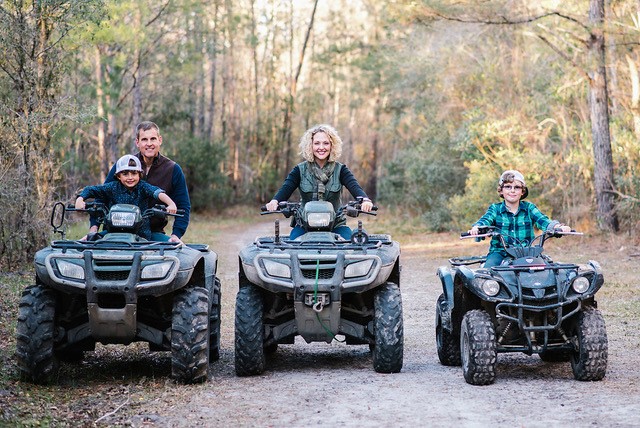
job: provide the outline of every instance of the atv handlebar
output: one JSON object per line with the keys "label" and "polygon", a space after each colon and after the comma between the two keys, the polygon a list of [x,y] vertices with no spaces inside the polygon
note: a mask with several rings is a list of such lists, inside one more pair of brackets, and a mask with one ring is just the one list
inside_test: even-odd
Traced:
{"label": "atv handlebar", "polygon": [[[359,197],[354,201],[350,201],[338,209],[338,212],[343,212],[350,217],[358,217],[361,213],[374,216],[377,216],[378,205],[373,205],[371,212],[366,212],[361,209],[364,198]],[[260,207],[261,215],[275,214],[279,213],[283,214],[287,219],[301,208],[301,202],[294,202],[282,201],[278,203],[278,209],[273,211],[268,211],[265,204]]]}
{"label": "atv handlebar", "polygon": [[[473,235],[468,232],[464,232],[460,233],[460,239],[464,239],[475,238],[483,239],[487,237],[493,237],[498,236],[504,238],[503,234],[494,226],[482,226],[478,228],[479,233],[477,235]],[[567,235],[576,235],[581,236],[585,234],[577,231],[573,229],[568,232],[561,231],[560,229],[546,230],[541,236],[546,238],[555,237],[561,237]],[[511,237],[507,235],[508,238],[512,238]]]}
{"label": "atv handlebar", "polygon": [[[107,217],[108,210],[105,204],[100,202],[85,202],[85,209],[77,209],[74,204],[69,204],[65,207],[65,211],[85,212],[88,213],[92,216]],[[147,218],[157,216],[161,217],[166,216],[183,217],[185,210],[183,209],[178,209],[175,214],[166,211],[166,205],[162,204],[157,204],[151,208],[146,209],[142,214],[142,218]]]}

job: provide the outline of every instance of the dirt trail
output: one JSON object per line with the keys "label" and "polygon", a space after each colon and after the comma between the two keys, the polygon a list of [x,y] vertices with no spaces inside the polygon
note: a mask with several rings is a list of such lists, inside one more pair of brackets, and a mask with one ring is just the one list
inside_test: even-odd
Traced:
{"label": "dirt trail", "polygon": [[[373,371],[368,346],[349,346],[335,342],[331,344],[307,344],[299,340],[293,345],[281,345],[277,353],[268,360],[266,373],[257,377],[241,378],[235,376],[233,364],[233,330],[238,250],[259,235],[272,234],[273,225],[267,220],[243,229],[226,231],[217,242],[237,242],[237,246],[211,247],[220,254],[219,270],[223,285],[223,323],[221,360],[211,365],[212,376],[206,384],[191,387],[177,396],[168,388],[151,403],[140,405],[137,415],[128,420],[130,424],[184,427],[201,425],[250,426],[417,426],[486,426],[502,423],[512,426],[542,427],[551,425],[640,426],[640,352],[640,334],[637,330],[637,312],[631,326],[624,317],[609,309],[621,305],[614,296],[604,293],[599,302],[606,319],[609,335],[609,365],[606,377],[602,382],[575,382],[568,363],[544,363],[536,356],[499,354],[496,383],[490,386],[476,387],[466,384],[459,367],[445,367],[439,364],[435,349],[434,326],[434,305],[441,288],[435,273],[438,266],[446,263],[446,258],[463,252],[480,253],[484,248],[464,246],[445,237],[442,242],[415,242],[402,245],[402,275],[401,286],[404,309],[405,350],[403,371],[398,374],[379,374]],[[629,270],[636,264],[629,260]],[[631,295],[638,296],[636,287]]]}

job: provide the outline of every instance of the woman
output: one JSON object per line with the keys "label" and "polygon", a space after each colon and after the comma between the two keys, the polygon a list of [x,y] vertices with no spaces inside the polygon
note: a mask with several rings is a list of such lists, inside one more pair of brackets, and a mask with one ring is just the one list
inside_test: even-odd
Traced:
{"label": "woman", "polygon": [[[301,154],[305,161],[295,166],[285,180],[282,186],[271,201],[266,206],[269,211],[277,211],[279,201],[287,201],[296,189],[300,190],[302,207],[307,201],[318,200],[331,202],[336,212],[341,205],[341,192],[344,185],[354,197],[363,197],[362,210],[366,212],[371,212],[373,204],[348,168],[337,161],[342,151],[342,141],[334,128],[325,124],[320,124],[308,129],[302,137],[299,145]],[[333,232],[338,234],[348,241],[351,237],[351,229],[346,226],[346,217],[342,214],[337,217]],[[291,232],[290,239],[294,239],[305,233],[298,218],[297,223]]]}

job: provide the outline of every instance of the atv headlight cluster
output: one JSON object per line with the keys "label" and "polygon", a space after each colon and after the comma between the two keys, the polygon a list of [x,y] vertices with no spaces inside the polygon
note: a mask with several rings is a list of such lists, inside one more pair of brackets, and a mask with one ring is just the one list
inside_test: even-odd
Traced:
{"label": "atv headlight cluster", "polygon": [[58,270],[63,277],[71,278],[81,280],[85,280],[85,272],[83,267],[79,265],[71,263],[67,261],[63,260],[57,260],[56,262]]}
{"label": "atv headlight cluster", "polygon": [[345,273],[344,274],[345,278],[357,277],[366,276],[369,272],[374,263],[374,259],[365,260],[347,265],[345,269]]}
{"label": "atv headlight cluster", "polygon": [[500,283],[495,280],[487,278],[480,278],[476,277],[473,281],[475,287],[479,289],[481,292],[490,297],[493,297],[499,294],[500,290]]}
{"label": "atv headlight cluster", "polygon": [[289,266],[285,264],[266,259],[263,260],[265,270],[271,276],[276,277],[287,278],[291,278],[291,270]]}
{"label": "atv headlight cluster", "polygon": [[482,289],[485,294],[492,297],[498,294],[500,290],[500,286],[498,282],[494,280],[485,280],[482,284]]}
{"label": "atv headlight cluster", "polygon": [[157,263],[148,265],[143,268],[141,272],[141,279],[151,279],[164,278],[173,266],[173,261],[166,261],[168,262]]}
{"label": "atv headlight cluster", "polygon": [[589,279],[583,276],[578,276],[573,280],[572,285],[573,290],[577,293],[582,294],[586,292],[589,288],[590,287],[590,283]]}
{"label": "atv headlight cluster", "polygon": [[307,214],[307,222],[310,227],[315,228],[328,227],[331,221],[332,213],[324,212],[313,212]]}
{"label": "atv headlight cluster", "polygon": [[111,213],[111,224],[115,227],[133,227],[136,221],[136,217],[137,217],[135,212],[121,212],[117,211]]}

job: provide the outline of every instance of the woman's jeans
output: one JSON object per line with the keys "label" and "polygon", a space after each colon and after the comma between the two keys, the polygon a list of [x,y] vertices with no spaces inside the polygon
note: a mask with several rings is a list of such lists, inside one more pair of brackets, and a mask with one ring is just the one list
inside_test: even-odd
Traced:
{"label": "woman's jeans", "polygon": [[[343,225],[333,229],[332,232],[338,234],[346,240],[351,240],[352,230],[347,226]],[[289,239],[292,240],[304,234],[305,232],[303,228],[299,226],[295,226],[290,233]]]}

